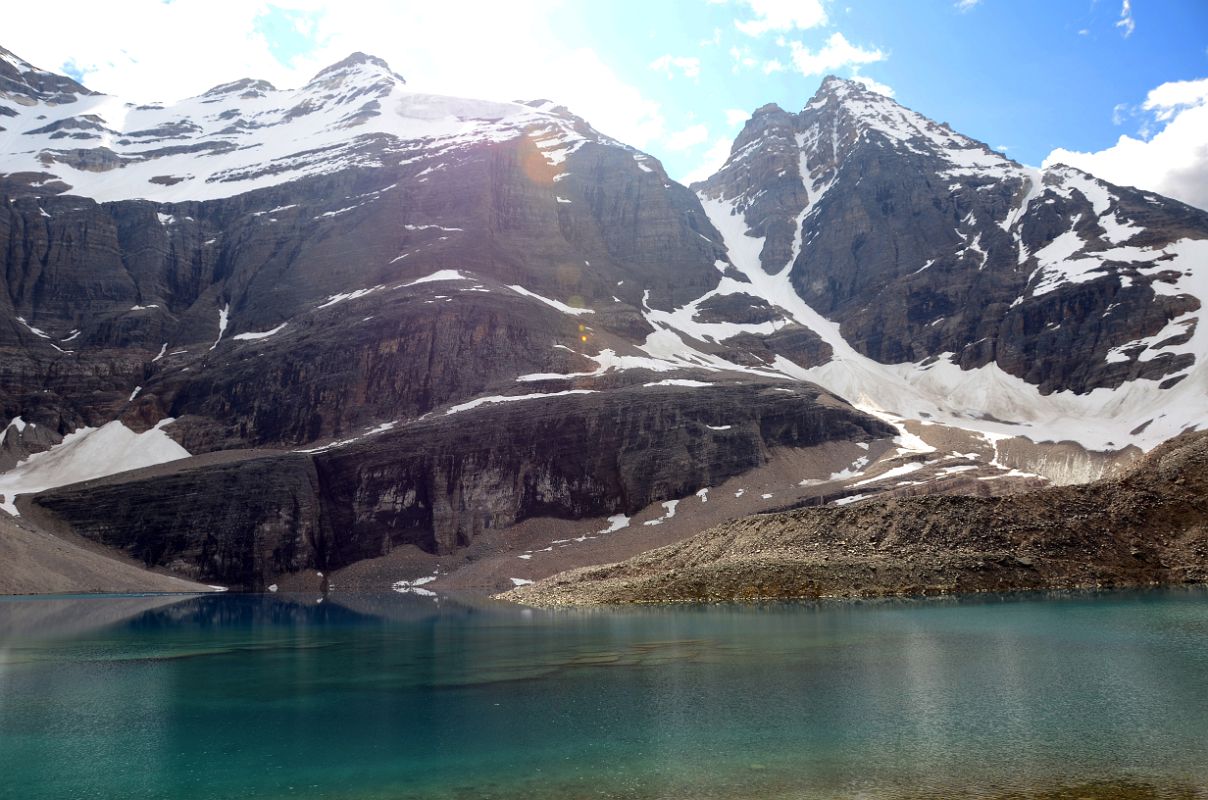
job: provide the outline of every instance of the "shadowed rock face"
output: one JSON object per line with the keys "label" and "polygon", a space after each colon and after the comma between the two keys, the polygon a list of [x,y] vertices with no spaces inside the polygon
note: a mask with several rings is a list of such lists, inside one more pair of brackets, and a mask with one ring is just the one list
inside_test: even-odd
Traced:
{"label": "shadowed rock face", "polygon": [[186,461],[42,493],[33,500],[87,538],[122,550],[152,566],[166,566],[193,578],[246,589],[261,589],[277,575],[305,568],[334,569],[409,543],[439,554],[454,551],[483,531],[537,516],[571,518],[635,512],[654,501],[686,495],[767,462],[772,447],[805,447],[829,441],[869,441],[895,434],[891,427],[851,409],[815,387],[743,386],[703,388],[649,387],[493,404],[429,418],[328,452],[257,455],[195,466]]}
{"label": "shadowed rock face", "polygon": [[[551,344],[580,345],[579,320],[506,288],[511,285],[597,309],[596,335],[613,328],[627,340],[649,328],[633,310],[646,290],[653,305],[680,303],[717,285],[715,235],[690,192],[640,168],[626,148],[586,145],[570,157],[574,170],[555,187],[525,163],[542,155],[526,140],[470,147],[438,183],[417,175],[423,168],[347,172],[223,200],[167,206],[138,200],[104,204],[71,197],[15,198],[0,215],[0,248],[7,278],[6,323],[0,326],[0,388],[10,416],[32,409],[37,421],[61,432],[106,421],[124,409],[135,386],[166,416],[197,415],[231,430],[219,440],[181,435],[190,449],[279,442],[301,443],[340,434],[353,424],[430,410],[442,402],[474,396],[495,378],[536,371],[556,359]],[[468,282],[422,284],[402,292],[402,285],[452,267],[473,278]],[[278,339],[241,341],[236,336],[272,330],[287,325]],[[219,342],[220,310],[228,309],[229,327]],[[376,290],[320,309],[332,297]],[[255,359],[255,381],[247,380],[247,359]]]}
{"label": "shadowed rock face", "polygon": [[1123,478],[1078,486],[1054,488],[997,498],[937,497],[866,501],[851,506],[761,515],[720,525],[681,543],[655,550],[621,563],[570,571],[503,595],[510,600],[538,605],[582,605],[641,602],[706,601],[831,596],[860,596],[1191,583],[1208,582],[1208,432],[1179,437],[1154,451]]}

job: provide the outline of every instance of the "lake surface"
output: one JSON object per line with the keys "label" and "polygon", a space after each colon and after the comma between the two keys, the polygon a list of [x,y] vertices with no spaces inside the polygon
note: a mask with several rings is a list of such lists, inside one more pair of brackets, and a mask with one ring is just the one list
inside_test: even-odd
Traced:
{"label": "lake surface", "polygon": [[[272,596],[0,598],[0,796],[16,798],[691,798],[1208,797],[1208,591],[1177,591],[863,603],[849,602],[542,612],[477,601],[409,596]],[[1099,788],[1044,794],[1092,784]]]}

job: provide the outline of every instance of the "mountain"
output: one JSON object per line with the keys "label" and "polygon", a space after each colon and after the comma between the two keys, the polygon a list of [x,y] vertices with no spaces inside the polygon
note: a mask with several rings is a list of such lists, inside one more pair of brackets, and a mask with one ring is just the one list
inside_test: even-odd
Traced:
{"label": "mountain", "polygon": [[851,81],[828,77],[815,97],[797,115],[766,105],[750,118],[721,171],[696,187],[714,224],[726,237],[732,261],[767,302],[782,301],[783,316],[816,331],[835,351],[829,363],[811,364],[799,375],[903,417],[974,427],[1036,439],[1071,439],[1094,449],[1147,448],[1203,421],[1208,328],[1197,325],[1203,297],[1208,296],[1208,213],[1150,193],[1111,185],[1068,167],[1032,170]]}
{"label": "mountain", "polygon": [[[416,93],[380,59],[356,53],[292,91],[249,78],[169,106],[132,106],[41,70],[0,49],[0,243],[5,281],[0,296],[0,509],[91,539],[197,580],[254,589],[303,570],[330,571],[406,549],[452,558],[531,520],[630,519],[669,503],[667,531],[702,514],[745,513],[845,494],[842,488],[923,469],[915,478],[967,467],[996,491],[1043,476],[1061,482],[1096,477],[1184,429],[1204,424],[1205,344],[1198,322],[1208,215],[1160,196],[1108,185],[1064,167],[1039,174],[851,82],[830,78],[798,115],[767,105],[752,115],[720,172],[690,190],[670,179],[657,159],[615,141],[553,102],[497,103]],[[708,489],[793,462],[775,490],[707,501]],[[535,556],[521,562],[528,579],[553,570]]]}

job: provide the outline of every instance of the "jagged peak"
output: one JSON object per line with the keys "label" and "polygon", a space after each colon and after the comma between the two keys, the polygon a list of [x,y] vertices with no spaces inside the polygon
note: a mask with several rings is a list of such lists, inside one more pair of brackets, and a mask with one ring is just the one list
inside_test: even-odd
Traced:
{"label": "jagged peak", "polygon": [[[20,75],[28,75],[59,79],[71,82],[70,78],[37,67],[6,48],[0,46],[0,72],[8,72],[12,75],[12,71]],[[5,63],[11,67],[11,71],[4,68]]]}
{"label": "jagged peak", "polygon": [[843,78],[833,74],[827,74],[820,83],[819,92],[831,92],[845,88],[856,88],[862,90],[864,89],[863,85],[856,82],[855,80]]}
{"label": "jagged peak", "polygon": [[36,67],[5,48],[0,47],[0,90],[28,96],[37,100],[58,104],[73,102],[79,95],[93,95],[97,94],[69,77]]}
{"label": "jagged peak", "polygon": [[802,111],[803,116],[834,111],[851,122],[857,133],[873,131],[906,151],[917,153],[928,151],[956,161],[961,168],[970,167],[976,162],[976,169],[998,169],[1018,166],[1015,162],[981,142],[955,131],[948,123],[936,121],[903,105],[894,99],[866,87],[856,79],[847,79],[828,74],[823,80],[820,88]]}
{"label": "jagged peak", "polygon": [[840,101],[849,97],[858,98],[883,98],[892,101],[890,98],[872,90],[858,78],[843,78],[832,74],[824,77],[810,102],[811,105],[816,101],[824,101],[832,96]]}
{"label": "jagged peak", "polygon": [[575,126],[590,129],[590,125],[585,120],[574,113],[566,106],[548,99],[525,100],[512,101],[517,105],[523,106],[569,122]]}
{"label": "jagged peak", "polygon": [[357,51],[340,61],[321,70],[309,81],[308,85],[326,81],[362,70],[381,73],[406,84],[405,78],[394,72],[386,61],[380,58]]}
{"label": "jagged peak", "polygon": [[785,113],[784,109],[776,103],[772,102],[773,103],[768,103],[756,109],[752,114],[752,119],[773,114],[781,114]]}
{"label": "jagged peak", "polygon": [[[736,166],[745,169],[752,154],[759,153],[772,159],[795,159],[798,152],[811,163],[839,169],[854,151],[864,146],[886,147],[903,157],[937,159],[939,175],[956,179],[969,176],[1018,179],[1023,176],[1023,167],[983,143],[958,133],[945,123],[939,123],[902,105],[893,99],[867,88],[856,79],[827,75],[805,108],[795,114],[786,113],[776,103],[769,103],[756,110],[735,139],[727,161],[707,183]],[[782,166],[777,168],[786,175],[790,168]]]}
{"label": "jagged peak", "polygon": [[893,99],[869,89],[862,83],[855,79],[843,78],[833,75],[827,75],[822,81],[817,90],[807,103],[804,110],[822,107],[830,103],[844,104],[848,101],[885,101],[893,105],[898,105]]}
{"label": "jagged peak", "polygon": [[549,99],[543,99],[525,100],[518,100],[512,101],[517,105],[524,106],[551,115],[577,121],[583,121],[579,116],[575,114],[566,106]]}
{"label": "jagged peak", "polygon": [[276,91],[276,87],[271,83],[265,80],[248,78],[238,80],[218,85],[206,91],[203,96],[211,96],[241,92],[259,92]]}
{"label": "jagged peak", "polygon": [[784,140],[793,136],[794,126],[794,116],[773,101],[755,109],[732,144],[730,152],[731,156],[744,149],[766,140]]}
{"label": "jagged peak", "polygon": [[19,72],[23,72],[30,71],[35,69],[32,65],[22,59],[10,50],[0,46],[0,62],[6,63]]}
{"label": "jagged peak", "polygon": [[1047,181],[1055,181],[1069,178],[1073,178],[1091,180],[1102,183],[1103,181],[1095,176],[1078,168],[1062,162],[1058,162],[1049,165],[1043,169]]}

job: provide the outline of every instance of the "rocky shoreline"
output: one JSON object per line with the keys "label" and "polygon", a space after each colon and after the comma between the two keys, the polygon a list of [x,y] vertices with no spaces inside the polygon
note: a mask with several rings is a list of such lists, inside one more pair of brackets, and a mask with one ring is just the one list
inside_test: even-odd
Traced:
{"label": "rocky shoreline", "polygon": [[1208,583],[1208,432],[1181,436],[1156,449],[1122,477],[1079,486],[1054,487],[1000,498],[953,496],[872,499],[851,505],[760,515],[719,525],[680,543],[654,550],[623,562],[569,571],[500,595],[504,600],[544,607],[649,603],[734,601],[826,597],[863,597]]}

